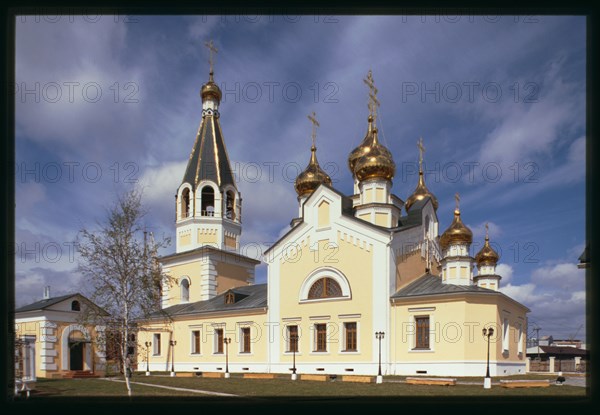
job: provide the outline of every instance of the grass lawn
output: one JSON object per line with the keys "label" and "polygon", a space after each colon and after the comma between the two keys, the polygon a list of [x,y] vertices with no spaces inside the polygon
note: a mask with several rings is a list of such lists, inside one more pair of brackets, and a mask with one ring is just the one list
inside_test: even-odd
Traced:
{"label": "grass lawn", "polygon": [[[281,397],[285,396],[296,397],[408,397],[461,396],[484,397],[514,396],[551,397],[586,397],[586,389],[569,385],[559,386],[552,385],[546,388],[510,389],[495,386],[486,391],[481,385],[436,386],[418,385],[409,385],[404,383],[388,382],[381,384],[366,384],[335,381],[322,382],[312,381],[292,381],[288,378],[272,379],[244,379],[234,375],[229,379],[218,378],[184,377],[152,376],[134,375],[131,381],[190,389],[228,393],[244,397]],[[50,380],[38,379],[37,391],[31,398],[44,397],[127,396],[125,384],[121,382],[114,382],[98,379]],[[185,396],[202,399],[206,396],[182,391],[169,390],[133,384],[134,396]]]}

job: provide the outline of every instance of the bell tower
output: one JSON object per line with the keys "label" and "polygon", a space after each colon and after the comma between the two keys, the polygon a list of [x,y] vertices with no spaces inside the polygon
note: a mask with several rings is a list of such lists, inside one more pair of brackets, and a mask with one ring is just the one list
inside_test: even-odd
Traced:
{"label": "bell tower", "polygon": [[200,95],[202,100],[202,118],[183,178],[176,195],[176,253],[195,249],[204,246],[209,246],[228,251],[239,252],[241,229],[241,196],[237,189],[231,168],[220,123],[219,103],[222,96],[221,90],[214,81],[213,62],[217,50],[212,41],[205,43],[210,53],[209,62],[210,66],[209,79],[202,87]]}

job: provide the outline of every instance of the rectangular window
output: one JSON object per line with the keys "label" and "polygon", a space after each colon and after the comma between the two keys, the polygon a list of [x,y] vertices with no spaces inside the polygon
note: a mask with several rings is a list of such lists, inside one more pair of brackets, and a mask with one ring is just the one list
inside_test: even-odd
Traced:
{"label": "rectangular window", "polygon": [[287,341],[288,339],[287,346],[287,352],[298,352],[298,328],[297,324],[292,326],[287,326],[287,332],[288,336]]}
{"label": "rectangular window", "polygon": [[518,353],[521,354],[523,353],[523,345],[524,341],[523,334],[523,328],[522,324],[519,324],[518,327]]}
{"label": "rectangular window", "polygon": [[315,324],[315,330],[316,334],[315,339],[315,352],[327,352],[327,344],[326,340],[327,332],[326,324]]}
{"label": "rectangular window", "polygon": [[157,356],[161,354],[161,334],[156,332],[153,336],[152,347],[153,345],[153,355]]}
{"label": "rectangular window", "polygon": [[349,322],[344,324],[345,334],[345,351],[357,351],[357,322]]}
{"label": "rectangular window", "polygon": [[191,340],[191,353],[194,354],[200,354],[200,332],[199,330],[195,330],[191,332],[192,337]]}
{"label": "rectangular window", "polygon": [[430,325],[430,321],[429,316],[424,316],[420,317],[415,317],[416,329],[416,338],[415,349],[429,349],[430,347],[429,337],[430,331],[429,327]]}
{"label": "rectangular window", "polygon": [[223,329],[219,328],[220,329],[215,329],[215,338],[214,353],[217,354],[222,354],[223,352],[223,346],[224,334]]}
{"label": "rectangular window", "polygon": [[241,353],[250,353],[251,351],[251,345],[250,328],[248,327],[242,327],[241,330],[242,341],[241,344]]}
{"label": "rectangular window", "polygon": [[502,336],[503,350],[504,352],[508,352],[509,348],[509,327],[508,318],[504,318],[503,323],[503,338]]}

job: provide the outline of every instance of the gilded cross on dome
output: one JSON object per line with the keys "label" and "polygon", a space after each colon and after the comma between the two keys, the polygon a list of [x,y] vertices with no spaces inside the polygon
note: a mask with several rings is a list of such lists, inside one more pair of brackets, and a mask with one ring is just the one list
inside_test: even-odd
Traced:
{"label": "gilded cross on dome", "polygon": [[459,211],[459,205],[460,197],[458,191],[455,195],[456,209],[456,211]]}
{"label": "gilded cross on dome", "polygon": [[417,146],[419,150],[419,167],[421,168],[423,160],[423,155],[425,151],[425,147],[423,145],[423,141],[422,137],[420,137],[417,143]]}
{"label": "gilded cross on dome", "polygon": [[487,222],[486,222],[485,226],[486,230],[486,240],[489,239],[489,226]]}
{"label": "gilded cross on dome", "polygon": [[207,42],[205,42],[205,46],[209,49],[209,56],[210,74],[212,77],[213,71],[214,55],[212,54],[217,54],[218,50],[214,45],[213,41],[211,40]]}
{"label": "gilded cross on dome", "polygon": [[372,74],[372,70],[369,70],[367,77],[363,81],[369,88],[369,102],[368,106],[370,114],[373,118],[373,121],[375,121],[377,113],[377,108],[380,104],[377,98],[378,89],[374,86],[374,80]]}
{"label": "gilded cross on dome", "polygon": [[317,127],[320,127],[320,125],[316,118],[316,114],[313,110],[312,114],[308,115],[308,118],[311,122],[313,126],[312,127],[312,135],[311,133],[312,141],[312,146],[315,147],[316,135],[316,131]]}

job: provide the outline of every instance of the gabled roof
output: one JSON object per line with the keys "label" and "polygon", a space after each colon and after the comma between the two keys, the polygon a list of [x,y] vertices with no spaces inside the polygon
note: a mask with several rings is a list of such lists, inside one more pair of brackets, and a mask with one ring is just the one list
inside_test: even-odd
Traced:
{"label": "gabled roof", "polygon": [[50,298],[48,299],[44,299],[21,307],[15,310],[16,313],[22,312],[43,310],[51,306],[61,302],[75,296],[80,295],[77,293],[73,293],[57,297]]}
{"label": "gabled roof", "polygon": [[[194,315],[206,313],[237,311],[267,307],[267,284],[257,284],[233,288],[220,294],[209,300],[197,301],[197,302],[175,305],[154,313],[150,315],[150,318],[159,318],[167,315],[172,317],[175,316]],[[225,304],[225,296],[228,292],[232,292],[236,295],[236,302],[229,304]]]}
{"label": "gabled roof", "polygon": [[84,296],[79,293],[73,293],[65,295],[41,300],[28,305],[23,306],[15,310],[15,313],[18,313],[34,311],[41,311],[61,302],[69,299],[75,297],[80,297],[89,304],[95,307],[99,310],[106,315],[108,315],[108,313],[100,307]]}
{"label": "gabled roof", "polygon": [[233,176],[220,126],[219,119],[214,115],[205,115],[201,123],[185,172],[182,183],[188,183],[192,185],[194,190],[196,190],[197,184],[203,180],[208,180],[217,184],[221,190],[226,184],[237,188]]}

